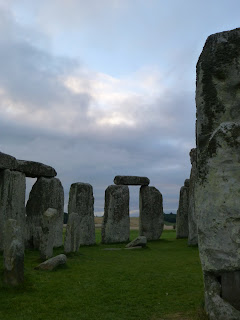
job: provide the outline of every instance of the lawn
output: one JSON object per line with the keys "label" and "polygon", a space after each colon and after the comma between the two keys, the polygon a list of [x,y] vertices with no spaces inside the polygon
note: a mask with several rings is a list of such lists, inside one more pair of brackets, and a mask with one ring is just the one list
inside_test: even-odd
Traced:
{"label": "lawn", "polygon": [[[124,244],[112,245],[100,245],[100,229],[96,229],[98,245],[90,247],[81,247],[78,253],[70,255],[66,265],[52,272],[37,271],[33,269],[39,262],[39,253],[35,251],[27,251],[25,257],[25,283],[23,287],[16,289],[7,288],[0,282],[0,319],[15,320],[76,320],[154,320],[177,319],[181,320],[206,319],[198,314],[203,302],[203,284],[198,249],[187,246],[187,240],[175,240],[175,230],[168,230],[164,231],[160,240],[149,242],[146,249],[132,250],[104,251],[103,249],[109,247],[119,247],[124,248]],[[138,235],[138,231],[131,230],[131,240]],[[63,253],[62,248],[55,250],[54,255]],[[1,273],[3,264],[1,260]]]}

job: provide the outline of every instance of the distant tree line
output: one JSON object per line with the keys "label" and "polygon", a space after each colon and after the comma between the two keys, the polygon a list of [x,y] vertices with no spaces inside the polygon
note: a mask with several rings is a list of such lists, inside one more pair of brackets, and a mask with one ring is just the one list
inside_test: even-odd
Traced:
{"label": "distant tree line", "polygon": [[164,221],[166,221],[172,223],[176,223],[176,214],[171,213],[169,214],[165,214],[164,212]]}

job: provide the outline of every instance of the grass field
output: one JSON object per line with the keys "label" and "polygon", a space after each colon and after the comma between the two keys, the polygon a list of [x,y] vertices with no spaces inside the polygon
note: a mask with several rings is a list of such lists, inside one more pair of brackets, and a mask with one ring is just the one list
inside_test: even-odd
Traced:
{"label": "grass field", "polygon": [[[107,320],[160,320],[167,319],[172,320],[176,319],[181,320],[206,319],[202,314],[201,308],[203,301],[203,285],[201,269],[198,254],[198,249],[187,247],[187,240],[175,240],[175,231],[171,230],[164,231],[161,240],[149,242],[147,249],[133,250],[103,251],[108,247],[119,247],[124,248],[124,244],[112,245],[100,245],[100,230],[96,229],[98,245],[90,247],[81,247],[78,253],[70,255],[66,265],[52,272],[37,271],[33,269],[39,262],[39,253],[35,251],[27,251],[25,257],[25,284],[21,288],[15,289],[7,288],[0,282],[0,319],[15,320]],[[138,235],[138,230],[131,230],[131,240]],[[54,255],[63,253],[62,248],[55,250]],[[0,270],[2,274],[2,257],[1,255]]]}

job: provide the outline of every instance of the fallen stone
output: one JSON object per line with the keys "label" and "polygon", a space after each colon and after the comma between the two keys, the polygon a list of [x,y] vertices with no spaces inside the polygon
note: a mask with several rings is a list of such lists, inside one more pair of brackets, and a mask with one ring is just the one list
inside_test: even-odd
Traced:
{"label": "fallen stone", "polygon": [[0,152],[0,169],[8,169],[15,170],[17,165],[17,162],[16,158],[10,155]]}
{"label": "fallen stone", "polygon": [[26,206],[27,219],[28,229],[28,246],[39,250],[40,242],[40,238],[43,215],[48,208],[52,208],[57,210],[57,215],[55,224],[55,234],[54,247],[60,247],[63,241],[62,238],[63,226],[64,204],[64,193],[62,185],[59,179],[55,178],[50,178],[40,177],[33,186],[31,191],[29,195],[29,199]]}
{"label": "fallen stone", "polygon": [[163,203],[162,199],[162,195],[159,190],[154,187],[144,186],[140,187],[139,200],[139,235],[144,236],[149,240],[155,240],[159,239],[163,231],[164,226]]}
{"label": "fallen stone", "polygon": [[189,198],[189,179],[186,179],[183,187],[181,187],[180,191],[179,202],[179,206],[177,211],[176,222],[176,237],[177,239],[182,238],[188,238],[188,232],[189,234],[188,225],[188,218]]}
{"label": "fallen stone", "polygon": [[48,208],[43,214],[40,241],[40,248],[39,246],[41,259],[45,260],[51,258],[53,254],[53,250],[55,238],[55,233],[57,214],[58,216],[58,212],[57,210],[52,208]]}
{"label": "fallen stone", "polygon": [[24,174],[16,171],[12,171],[7,169],[0,172],[0,193],[1,197],[0,206],[0,250],[3,250],[4,236],[4,232],[5,222],[9,219],[16,219],[22,233],[22,238],[25,239],[26,227],[26,221],[25,198],[26,180]]}
{"label": "fallen stone", "polygon": [[72,183],[69,194],[68,212],[69,214],[73,212],[77,213],[81,222],[74,225],[79,229],[75,231],[80,235],[80,245],[92,245],[96,243],[95,236],[94,212],[94,204],[93,189],[91,185],[87,183],[83,183],[77,182],[79,183]]}
{"label": "fallen stone", "polygon": [[118,243],[125,242],[129,240],[130,230],[129,205],[129,187],[120,185],[122,186],[111,185],[106,189],[105,194],[105,200],[104,215],[101,233],[102,235],[102,243]]}
{"label": "fallen stone", "polygon": [[16,220],[12,219],[8,219],[5,224],[4,237],[4,255],[3,253],[4,259],[4,283],[11,286],[18,286],[24,282],[24,244],[22,236],[22,232],[19,227]]}
{"label": "fallen stone", "polygon": [[36,267],[33,269],[39,270],[50,271],[56,268],[60,265],[66,264],[67,260],[67,259],[66,255],[62,254],[60,254],[40,264]]}
{"label": "fallen stone", "polygon": [[150,182],[150,181],[147,177],[133,176],[115,176],[114,181],[115,184],[118,185],[141,185],[148,186]]}
{"label": "fallen stone", "polygon": [[80,217],[78,214],[79,213],[71,212],[69,215],[67,224],[66,229],[64,245],[64,251],[65,253],[76,252],[79,250],[80,244],[80,234],[81,230],[80,226],[81,222]]}
{"label": "fallen stone", "polygon": [[188,245],[190,246],[194,246],[198,245],[198,241],[197,222],[197,217],[195,209],[195,186],[197,179],[197,171],[196,154],[196,150],[195,148],[190,150],[190,158],[192,166],[190,175],[189,190],[189,196],[188,217],[188,231],[189,229],[188,238]]}
{"label": "fallen stone", "polygon": [[53,167],[43,164],[39,162],[30,161],[22,160],[17,160],[17,164],[15,170],[22,172],[28,177],[34,178],[45,177],[54,177],[58,174],[57,173]]}
{"label": "fallen stone", "polygon": [[[198,240],[201,263],[204,274],[205,302],[206,310],[210,320],[240,319],[240,311],[235,308],[237,307],[232,296],[239,294],[238,288],[232,286],[232,281],[226,281],[224,274],[229,273],[229,277],[236,278],[232,274],[240,271],[240,252],[239,248],[240,237],[239,201],[240,179],[239,161],[240,147],[240,111],[239,80],[240,76],[239,65],[240,54],[239,50],[240,36],[240,28],[233,30],[219,33],[209,36],[197,64],[197,84],[196,93],[197,115],[196,135],[197,149],[197,182],[195,192],[195,208],[198,219]],[[221,294],[224,293],[224,300]]]}
{"label": "fallen stone", "polygon": [[132,241],[126,245],[126,248],[139,246],[141,247],[145,247],[147,244],[147,238],[144,236],[139,236]]}

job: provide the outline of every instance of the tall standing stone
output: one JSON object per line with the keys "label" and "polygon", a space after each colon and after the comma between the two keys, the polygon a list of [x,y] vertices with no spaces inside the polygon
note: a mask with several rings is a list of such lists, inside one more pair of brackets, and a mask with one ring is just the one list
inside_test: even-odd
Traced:
{"label": "tall standing stone", "polygon": [[231,31],[223,32],[209,36],[197,64],[197,86],[196,90],[197,120],[196,132],[197,144],[197,163],[198,177],[195,196],[195,208],[198,220],[199,251],[204,274],[205,290],[205,306],[211,320],[235,320],[240,319],[240,298],[237,302],[234,297],[239,296],[239,288],[231,284],[239,282],[240,260],[240,215],[239,211],[240,203],[240,172],[239,168],[240,154],[240,70],[239,66],[240,56],[240,28]]}
{"label": "tall standing stone", "polygon": [[80,220],[80,216],[78,213],[72,212],[69,215],[67,224],[66,229],[64,244],[64,251],[65,253],[76,252],[79,250],[80,244],[80,224],[81,224]]}
{"label": "tall standing stone", "polygon": [[17,220],[17,222],[21,230],[23,239],[25,237],[26,227],[26,221],[25,214],[26,216],[25,204],[25,200],[26,180],[24,174],[16,171],[11,171],[7,169],[0,172],[0,250],[3,250],[4,234],[5,222],[9,219],[13,219]]}
{"label": "tall standing stone", "polygon": [[102,243],[116,243],[125,242],[129,240],[130,230],[129,205],[129,190],[128,186],[116,185],[110,185],[105,192],[105,198],[104,217],[102,227]]}
{"label": "tall standing stone", "polygon": [[4,282],[8,285],[12,286],[16,286],[22,284],[24,280],[24,243],[21,230],[16,220],[12,219],[8,219],[5,224],[4,234],[4,278]]}
{"label": "tall standing stone", "polygon": [[150,186],[141,186],[139,194],[139,232],[140,236],[145,236],[149,240],[155,240],[159,239],[162,233],[164,225],[163,204],[162,195],[159,190],[154,187]]}
{"label": "tall standing stone", "polygon": [[56,221],[54,246],[57,247],[61,246],[63,241],[63,235],[62,237],[63,227],[64,201],[64,193],[62,185],[59,179],[55,178],[48,178],[40,177],[33,186],[31,191],[29,195],[29,199],[26,206],[27,219],[28,231],[28,246],[38,249],[40,245],[41,231],[43,215],[48,208],[52,208],[57,210],[57,214]]}
{"label": "tall standing stone", "polygon": [[180,190],[179,201],[179,205],[176,218],[176,238],[188,238],[188,232],[189,234],[188,225],[188,219],[189,199],[189,179],[185,179],[184,185]]}
{"label": "tall standing stone", "polygon": [[189,196],[188,217],[188,225],[189,229],[188,238],[188,245],[191,246],[196,246],[198,243],[197,221],[197,218],[195,208],[195,188],[197,177],[197,173],[196,152],[196,148],[190,150],[190,158],[192,166],[190,175],[189,188]]}
{"label": "tall standing stone", "polygon": [[68,214],[74,212],[78,214],[80,218],[79,230],[80,238],[80,245],[91,245],[95,244],[95,235],[94,212],[94,204],[93,189],[91,185],[87,183],[82,183],[72,183],[69,194]]}

